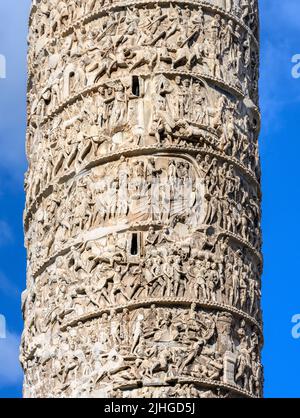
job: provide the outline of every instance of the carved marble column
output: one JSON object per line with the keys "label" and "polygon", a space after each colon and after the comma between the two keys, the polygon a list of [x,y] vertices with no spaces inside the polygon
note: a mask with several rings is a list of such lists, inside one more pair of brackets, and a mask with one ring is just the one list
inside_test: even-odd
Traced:
{"label": "carved marble column", "polygon": [[25,371],[24,396],[32,397],[262,397],[262,371],[260,353],[262,344],[261,295],[260,165],[258,153],[259,112],[258,105],[258,13],[256,0],[183,0],[179,1],[35,0],[30,15],[28,66],[28,113],[27,152],[29,164],[25,185],[27,198],[24,222],[28,255],[27,288],[23,295],[24,330],[20,357]]}

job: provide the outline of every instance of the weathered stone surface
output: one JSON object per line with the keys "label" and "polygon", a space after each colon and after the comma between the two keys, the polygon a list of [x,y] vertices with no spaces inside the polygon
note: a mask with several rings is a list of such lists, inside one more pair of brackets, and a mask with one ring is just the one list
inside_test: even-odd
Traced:
{"label": "weathered stone surface", "polygon": [[27,151],[29,167],[26,177],[26,206],[24,221],[28,256],[27,289],[23,295],[24,331],[21,350],[21,359],[25,372],[24,397],[258,397],[262,395],[260,281],[262,267],[260,217],[260,166],[257,142],[260,124],[258,104],[258,13],[256,0],[172,1],[41,0],[33,2],[30,18],[28,64],[29,71]]}

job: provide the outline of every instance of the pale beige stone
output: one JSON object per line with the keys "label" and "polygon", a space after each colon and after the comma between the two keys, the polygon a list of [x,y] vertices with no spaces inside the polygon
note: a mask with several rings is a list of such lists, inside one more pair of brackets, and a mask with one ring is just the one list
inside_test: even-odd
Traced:
{"label": "pale beige stone", "polygon": [[24,397],[262,397],[261,336],[261,292],[260,165],[258,151],[260,120],[258,105],[258,13],[256,0],[224,0],[153,2],[97,0],[37,0],[32,2],[30,18],[28,64],[29,71],[27,151],[29,166],[26,176],[26,206],[24,221],[28,255],[27,288],[21,299],[25,323],[21,351],[21,361],[25,370]]}

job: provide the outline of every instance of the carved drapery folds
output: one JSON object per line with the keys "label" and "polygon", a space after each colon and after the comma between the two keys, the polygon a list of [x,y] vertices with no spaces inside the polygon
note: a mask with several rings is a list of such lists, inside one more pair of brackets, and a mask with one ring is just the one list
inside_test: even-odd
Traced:
{"label": "carved drapery folds", "polygon": [[28,255],[27,288],[23,295],[24,330],[20,357],[25,371],[24,394],[28,397],[262,397],[262,370],[260,353],[262,344],[261,293],[260,164],[258,150],[260,119],[258,104],[258,16],[256,0],[108,1],[41,0],[33,2],[30,18],[28,64],[28,109],[26,195],[24,222]]}

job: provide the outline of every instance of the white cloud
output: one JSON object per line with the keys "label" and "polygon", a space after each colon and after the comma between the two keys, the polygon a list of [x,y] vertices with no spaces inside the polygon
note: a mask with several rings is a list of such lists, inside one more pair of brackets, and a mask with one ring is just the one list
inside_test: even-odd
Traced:
{"label": "white cloud", "polygon": [[282,16],[284,18],[285,22],[289,24],[291,27],[296,29],[300,29],[300,19],[299,21],[300,5],[299,0],[290,0],[286,1],[278,0],[274,3],[277,7],[277,11],[276,15],[278,16]]}
{"label": "white cloud", "polygon": [[8,297],[15,298],[20,298],[20,292],[19,290],[11,280],[9,280],[0,270],[0,295],[2,294]]}
{"label": "white cloud", "polygon": [[19,363],[19,352],[20,338],[18,335],[8,332],[7,333],[7,339],[0,339],[0,388],[6,387],[10,387],[22,383],[22,372],[21,367]]}
{"label": "white cloud", "polygon": [[0,220],[0,246],[4,245],[9,242],[11,242],[13,237],[11,229],[8,223],[2,220]]}
{"label": "white cloud", "polygon": [[261,13],[261,56],[260,101],[262,112],[263,129],[269,134],[281,130],[285,125],[285,119],[282,115],[291,107],[298,106],[300,99],[300,82],[292,77],[291,71],[293,66],[292,59],[293,55],[300,53],[298,40],[300,33],[300,4],[299,0],[291,0],[287,1],[277,0],[266,0],[260,5]]}
{"label": "white cloud", "polygon": [[23,1],[15,0],[11,0],[8,2],[2,1],[0,4],[1,28],[0,29],[0,54],[5,56],[6,60],[6,79],[0,79],[0,146],[1,152],[0,167],[7,177],[16,180],[20,183],[26,167],[25,155],[24,151],[25,147],[26,107],[26,77],[27,73],[26,58],[26,44],[28,20],[28,16],[30,0]]}

